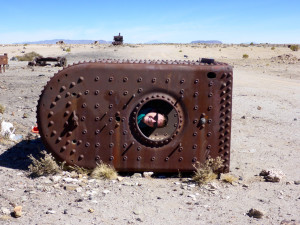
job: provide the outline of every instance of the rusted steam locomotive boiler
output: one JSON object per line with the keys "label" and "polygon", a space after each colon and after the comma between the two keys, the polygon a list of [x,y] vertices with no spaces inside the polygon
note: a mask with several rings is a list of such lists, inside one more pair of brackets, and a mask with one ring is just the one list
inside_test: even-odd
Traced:
{"label": "rusted steam locomotive boiler", "polygon": [[[231,126],[232,82],[233,76],[232,67],[227,64],[204,58],[198,61],[191,61],[103,60],[79,63],[65,68],[54,75],[44,88],[38,102],[37,113],[38,126],[42,140],[46,147],[56,158],[69,164],[87,168],[94,168],[100,162],[112,165],[117,171],[138,172],[146,171],[161,172],[193,171],[195,162],[203,162],[209,157],[215,158],[219,156],[224,160],[223,172],[229,172]],[[163,127],[158,127],[156,122],[152,127],[142,127],[139,122],[139,118],[142,112],[149,109],[157,116],[158,112],[168,119]]]}

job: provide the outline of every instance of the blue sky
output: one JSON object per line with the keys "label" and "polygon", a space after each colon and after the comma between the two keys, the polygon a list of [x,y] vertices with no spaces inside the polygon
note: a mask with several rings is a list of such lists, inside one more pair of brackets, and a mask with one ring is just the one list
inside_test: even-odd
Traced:
{"label": "blue sky", "polygon": [[0,44],[6,44],[20,42],[56,39],[89,40],[103,40],[112,41],[113,36],[121,32],[126,43],[142,43],[154,40],[173,43],[189,43],[194,40],[218,40],[224,43],[244,43],[248,42],[263,43],[300,43],[300,0],[254,0],[250,1],[236,0],[214,0],[183,1],[159,0],[145,1],[130,0],[118,1],[108,0],[104,1],[98,0],[84,1],[72,0],[53,0],[49,1],[39,0],[0,0],[1,12]]}

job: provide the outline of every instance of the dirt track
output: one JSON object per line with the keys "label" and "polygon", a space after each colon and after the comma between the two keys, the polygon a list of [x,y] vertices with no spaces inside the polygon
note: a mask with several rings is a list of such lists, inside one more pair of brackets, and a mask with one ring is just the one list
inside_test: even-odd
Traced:
{"label": "dirt track", "polygon": [[[81,178],[67,172],[58,176],[32,179],[28,177],[29,154],[36,155],[42,147],[40,140],[28,136],[32,127],[36,122],[36,105],[42,88],[58,69],[52,66],[28,68],[26,62],[9,61],[10,66],[5,73],[0,74],[0,104],[5,106],[5,113],[0,115],[3,120],[13,123],[17,134],[23,135],[23,140],[18,143],[5,140],[0,140],[0,224],[157,224],[279,224],[283,220],[300,222],[300,186],[296,184],[300,181],[300,132],[300,62],[289,64],[289,61],[279,63],[270,58],[284,54],[293,54],[300,59],[300,54],[283,47],[276,47],[275,51],[268,47],[249,47],[231,46],[224,48],[218,46],[205,48],[201,47],[197,48],[188,45],[130,46],[119,47],[80,45],[74,45],[70,53],[66,55],[69,63],[93,60],[101,58],[172,59],[183,59],[184,54],[195,60],[201,57],[213,57],[217,60],[227,62],[234,66],[233,111],[231,150],[231,173],[240,179],[235,185],[227,184],[217,180],[203,187],[196,186],[186,178],[167,177],[143,178],[137,174],[133,177],[125,176],[122,181],[106,181]],[[258,175],[261,170],[270,168],[280,170],[286,175],[279,183],[264,182]],[[57,46],[29,46],[25,48],[26,52],[35,51],[45,56],[58,56],[66,54]],[[0,54],[8,53],[9,57],[19,55],[24,46],[0,46]],[[22,205],[24,214],[19,218],[14,218],[9,215],[15,205]],[[252,207],[265,213],[262,219],[251,218],[246,214]],[[241,59],[245,52],[249,53],[249,59]]]}

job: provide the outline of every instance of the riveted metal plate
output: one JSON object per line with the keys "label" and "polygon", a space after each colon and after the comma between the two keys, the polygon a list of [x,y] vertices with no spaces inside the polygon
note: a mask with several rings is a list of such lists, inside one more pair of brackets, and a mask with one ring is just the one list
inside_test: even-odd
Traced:
{"label": "riveted metal plate", "polygon": [[[160,61],[100,60],[96,62],[81,63],[70,66],[57,73],[46,85],[39,99],[37,113],[38,125],[42,139],[46,147],[60,160],[65,161],[69,164],[93,169],[100,162],[111,164],[119,171],[150,171],[165,172],[190,171],[194,170],[193,164],[197,161],[204,162],[209,156],[213,158],[220,156],[226,161],[222,172],[229,172],[231,122],[232,76],[232,67],[226,64],[215,62],[207,63],[184,61]],[[168,117],[168,124],[162,128],[155,128],[145,131],[138,123],[138,115],[145,108],[153,108]]]}

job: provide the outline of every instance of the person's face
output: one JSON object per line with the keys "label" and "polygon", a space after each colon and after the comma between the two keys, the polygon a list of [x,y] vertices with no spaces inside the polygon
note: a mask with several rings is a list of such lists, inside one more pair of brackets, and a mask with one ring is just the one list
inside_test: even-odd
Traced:
{"label": "person's face", "polygon": [[[155,118],[157,113],[153,112],[151,112],[145,115],[147,116],[144,117],[144,121],[143,122],[150,127],[154,127],[155,123],[156,123],[156,119]],[[164,117],[163,115],[158,113],[157,120],[157,127],[162,127],[164,124]]]}

